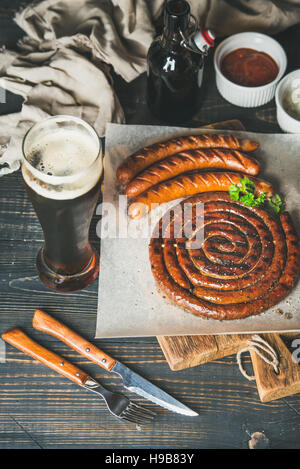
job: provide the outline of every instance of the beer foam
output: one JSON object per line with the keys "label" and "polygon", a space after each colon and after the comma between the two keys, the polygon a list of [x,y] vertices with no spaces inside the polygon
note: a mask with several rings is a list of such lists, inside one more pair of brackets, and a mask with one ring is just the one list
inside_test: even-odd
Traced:
{"label": "beer foam", "polygon": [[26,157],[23,162],[22,171],[25,182],[36,192],[44,197],[58,199],[69,199],[77,197],[87,192],[96,184],[100,177],[102,170],[102,160],[101,155],[98,159],[100,144],[98,137],[78,128],[56,128],[46,132],[41,131],[35,138],[31,139],[24,150]]}
{"label": "beer foam", "polygon": [[97,156],[97,145],[95,141],[88,136],[84,136],[75,130],[66,130],[60,129],[48,135],[41,136],[38,143],[34,145],[29,151],[26,157],[28,162],[39,171],[49,175],[58,176],[70,176],[89,168]]}

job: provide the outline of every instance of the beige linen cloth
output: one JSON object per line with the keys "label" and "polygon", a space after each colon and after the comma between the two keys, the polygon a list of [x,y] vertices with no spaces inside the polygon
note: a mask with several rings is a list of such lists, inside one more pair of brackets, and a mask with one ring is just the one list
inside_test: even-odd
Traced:
{"label": "beige linen cloth", "polygon": [[[110,74],[111,68],[128,83],[146,70],[146,54],[155,34],[157,24],[161,22],[165,0],[44,0],[34,2],[16,15],[15,21],[24,32],[24,39],[18,43],[18,52],[6,51],[0,52],[0,86],[23,97],[24,101],[21,112],[5,116],[0,116],[0,176],[17,170],[20,166],[22,139],[27,129],[34,123],[50,115],[67,114],[80,117],[93,125],[100,136],[104,135],[106,122],[124,123],[124,113],[113,88],[113,82]],[[245,30],[263,31],[272,34],[300,21],[300,0],[190,0],[192,13],[200,20],[200,26],[213,29],[217,35],[222,36]]]}

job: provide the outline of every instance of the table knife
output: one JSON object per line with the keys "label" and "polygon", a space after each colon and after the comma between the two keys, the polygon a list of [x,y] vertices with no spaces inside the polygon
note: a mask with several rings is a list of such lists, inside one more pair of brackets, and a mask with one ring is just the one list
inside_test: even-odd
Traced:
{"label": "table knife", "polygon": [[47,333],[57,338],[82,355],[103,368],[107,371],[117,374],[122,378],[124,387],[129,390],[160,406],[177,413],[188,416],[197,416],[198,414],[150,382],[131,370],[126,366],[108,355],[63,324],[48,314],[40,310],[36,310],[33,319],[33,327],[37,330]]}
{"label": "table knife", "polygon": [[103,398],[109,410],[114,416],[132,423],[141,424],[149,423],[154,418],[155,414],[148,409],[143,408],[132,402],[123,395],[109,391],[87,374],[74,365],[50,350],[47,349],[30,338],[20,328],[14,328],[2,334],[2,339],[8,343],[52,369],[79,385],[88,390]]}

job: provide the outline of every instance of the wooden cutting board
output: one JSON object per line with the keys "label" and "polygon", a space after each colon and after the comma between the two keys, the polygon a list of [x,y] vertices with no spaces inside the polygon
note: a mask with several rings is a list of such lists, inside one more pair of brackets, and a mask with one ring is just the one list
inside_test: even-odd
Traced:
{"label": "wooden cutting board", "polygon": [[247,345],[247,340],[251,338],[251,335],[241,334],[224,335],[182,336],[161,336],[157,337],[159,343],[162,349],[170,368],[174,371],[192,367],[236,353]]}
{"label": "wooden cutting board", "polygon": [[[195,366],[227,356],[236,353],[247,346],[247,342],[252,336],[252,334],[237,334],[229,335],[186,336],[161,336],[157,337],[159,343],[169,365],[172,370],[180,370]],[[271,344],[276,351],[280,361],[279,375],[276,375],[272,367],[264,362],[254,351],[250,352],[259,395],[262,402],[266,402],[300,392],[300,368],[299,364],[293,362],[291,352],[286,346],[279,334],[261,334],[261,336]],[[246,130],[239,120],[232,120],[209,125],[205,128],[214,128],[230,130]],[[287,337],[297,336],[297,334],[286,334]]]}
{"label": "wooden cutting board", "polygon": [[[180,370],[195,366],[227,356],[236,353],[247,346],[247,341],[253,336],[244,334],[236,334],[232,335],[202,336],[193,336],[157,337],[169,365],[172,370]],[[294,362],[291,352],[282,339],[291,340],[296,337],[299,337],[299,333],[288,333],[280,335],[275,334],[260,334],[260,336],[270,344],[276,352],[279,359],[279,374],[276,374],[271,366],[263,361],[261,357],[251,350],[250,353],[259,396],[262,402],[267,402],[284,397],[295,394],[300,392],[300,368],[299,363]]]}

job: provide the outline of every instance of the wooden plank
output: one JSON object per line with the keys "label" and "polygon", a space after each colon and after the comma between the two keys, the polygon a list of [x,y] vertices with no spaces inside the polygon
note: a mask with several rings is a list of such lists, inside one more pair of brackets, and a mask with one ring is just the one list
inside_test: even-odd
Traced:
{"label": "wooden plank", "polygon": [[278,334],[263,334],[262,336],[273,348],[276,352],[279,360],[279,372],[277,375],[272,366],[268,366],[262,358],[252,350],[250,352],[258,390],[262,402],[267,402],[294,394],[300,393],[300,368],[299,363],[293,362],[291,354],[281,338]]}
{"label": "wooden plank", "polygon": [[[0,202],[1,206],[0,213],[0,225],[1,239],[6,240],[10,242],[15,240],[18,241],[29,242],[36,241],[43,242],[43,233],[37,217],[30,203],[24,188],[24,185],[20,169],[18,172],[8,175],[1,179],[0,190]],[[99,243],[99,239],[96,232],[97,223],[99,222],[100,216],[95,215],[90,230],[90,235],[91,241]],[[98,202],[101,203],[101,195]]]}
{"label": "wooden plank", "polygon": [[[240,374],[234,357],[227,357],[202,366],[181,371],[175,374],[170,370],[155,338],[94,340],[105,350],[200,412],[198,419],[186,419],[156,407],[158,414],[153,426],[139,428],[127,426],[111,417],[100,400],[38,364],[31,361],[11,347],[7,348],[7,362],[0,365],[0,449],[35,448],[109,449],[156,448],[202,449],[247,448],[251,432],[263,430],[270,440],[270,448],[300,448],[300,430],[299,426],[300,404],[299,395],[264,404],[259,401],[255,384],[247,382]],[[0,333],[12,326],[20,326],[48,347],[61,354],[91,373],[110,389],[124,391],[119,381],[83,359],[53,338],[34,332],[31,326],[32,313],[37,306],[44,308],[93,341],[96,320],[97,300],[97,283],[80,294],[59,295],[37,288],[38,281],[30,280],[23,290],[21,279],[35,275],[34,262],[35,253],[42,239],[42,233],[29,203],[25,198],[20,174],[14,174],[0,180],[0,294]],[[190,125],[199,126],[211,121],[240,118],[249,131],[274,132],[279,131],[276,121],[274,101],[259,109],[243,109],[232,106],[221,98],[215,86],[212,56],[206,62],[205,76],[206,90],[201,108]],[[150,114],[145,103],[145,74],[128,85],[114,74],[114,85],[126,113],[128,124],[159,124]],[[15,43],[16,36],[11,13],[20,6],[19,0],[1,0],[8,12],[0,12],[0,42]],[[300,31],[298,25],[289,33],[282,33],[278,38],[287,48],[290,69],[298,67],[298,47]],[[145,401],[130,393],[124,393],[145,405]],[[244,363],[247,368],[251,365],[250,357],[245,356]],[[1,106],[0,113],[6,113],[8,108]],[[28,288],[31,281],[34,286],[33,292]],[[5,208],[8,201],[11,209]]]}
{"label": "wooden plank", "polygon": [[[240,350],[245,348],[252,335],[242,334],[235,334],[233,335],[201,336],[196,336],[158,337],[158,341],[162,349],[171,369],[175,371],[199,365],[228,355],[235,354]],[[267,363],[255,352],[251,350],[251,356],[259,395],[262,402],[266,402],[299,393],[300,391],[300,367],[292,361],[291,353],[285,345],[279,334],[267,334],[262,336],[266,339],[275,350],[280,358],[280,374],[277,376],[271,366]],[[206,127],[223,129],[244,130],[243,124],[237,120],[212,124]]]}
{"label": "wooden plank", "polygon": [[170,367],[173,371],[180,370],[200,365],[223,357],[235,353],[243,347],[251,336],[249,335],[237,335],[225,335],[215,336],[211,335],[197,336],[176,336],[172,337],[164,336],[157,337],[159,343],[162,349]]}
{"label": "wooden plank", "polygon": [[[124,346],[124,353],[133,355],[130,359],[123,357],[123,361],[138,371],[142,371],[158,385],[200,412],[200,418],[188,419],[166,411],[150,404],[146,406],[157,411],[157,416],[154,425],[140,429],[117,420],[108,414],[103,401],[85,391],[10,347],[8,351],[8,363],[1,370],[1,378],[6,384],[0,388],[0,435],[16,432],[15,425],[7,419],[11,416],[43,447],[77,447],[136,448],[149,447],[150,440],[151,448],[206,448],[246,447],[248,438],[245,428],[252,431],[263,429],[276,446],[279,441],[273,441],[275,424],[284,433],[281,442],[297,442],[294,432],[292,437],[288,433],[299,424],[296,413],[282,402],[265,405],[259,401],[254,384],[246,382],[242,386],[238,370],[229,359],[220,363],[210,363],[201,368],[201,373],[196,369],[183,371],[181,376],[175,375],[165,366],[147,366],[147,372],[141,364],[135,366],[131,363],[134,356],[139,361],[140,344],[136,350]],[[95,365],[89,363],[71,351],[67,350],[63,344],[52,341],[52,348],[101,380],[106,387],[123,393],[119,378],[108,375]],[[290,402],[294,409],[300,409],[300,399],[294,397]],[[135,402],[145,405],[143,399],[126,392]]]}
{"label": "wooden plank", "polygon": [[[235,353],[244,346],[250,336],[248,335],[226,335],[212,336],[180,336],[172,337],[162,336],[158,337],[158,341],[162,349],[170,367],[174,371],[199,365]],[[213,129],[240,130],[245,130],[243,124],[238,120],[228,120],[207,125],[204,127]]]}

